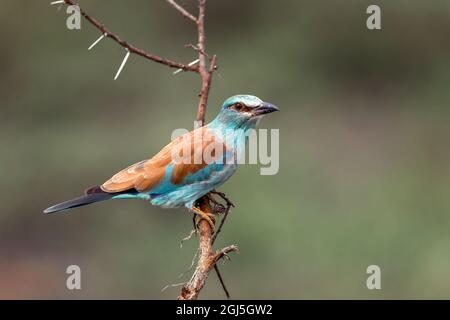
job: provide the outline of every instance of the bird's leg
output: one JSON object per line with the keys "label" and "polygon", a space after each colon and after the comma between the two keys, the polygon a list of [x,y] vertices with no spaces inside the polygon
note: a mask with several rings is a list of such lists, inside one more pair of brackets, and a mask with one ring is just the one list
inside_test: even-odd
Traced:
{"label": "bird's leg", "polygon": [[203,219],[207,221],[210,225],[213,232],[214,232],[215,226],[215,219],[214,214],[205,212],[200,209],[194,205],[191,207],[191,211],[197,215],[199,217],[199,221],[201,221]]}

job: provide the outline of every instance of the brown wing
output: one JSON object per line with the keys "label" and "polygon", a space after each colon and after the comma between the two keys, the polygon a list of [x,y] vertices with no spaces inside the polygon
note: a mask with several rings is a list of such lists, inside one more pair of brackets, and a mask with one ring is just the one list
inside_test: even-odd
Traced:
{"label": "brown wing", "polygon": [[115,193],[135,188],[138,191],[144,191],[150,189],[162,181],[165,175],[165,171],[167,166],[172,160],[170,149],[172,144],[176,143],[178,139],[176,139],[164,148],[156,155],[151,159],[142,161],[130,166],[116,174],[102,185],[101,189],[107,192]]}
{"label": "brown wing", "polygon": [[[172,163],[174,164],[171,180],[171,183],[180,184],[188,174],[197,172],[207,165],[201,155],[205,147],[216,141],[214,135],[210,134],[206,128],[203,127],[190,132],[174,140],[166,146],[157,154],[153,158],[139,162],[119,172],[101,186],[102,190],[107,192],[114,193],[132,189],[139,191],[146,191],[151,189],[160,183],[165,177],[167,166]],[[191,154],[194,159],[200,153],[201,162],[197,163],[174,163],[172,158],[174,151],[177,153],[183,151]]]}

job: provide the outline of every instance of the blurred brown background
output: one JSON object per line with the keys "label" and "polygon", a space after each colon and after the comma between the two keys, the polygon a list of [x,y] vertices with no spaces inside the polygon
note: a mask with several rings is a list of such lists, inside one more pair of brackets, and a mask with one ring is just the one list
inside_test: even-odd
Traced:
{"label": "blurred brown background", "polygon": [[[208,51],[219,56],[219,70],[214,80],[206,118],[213,119],[224,99],[236,93],[250,93],[277,104],[282,111],[264,120],[263,127],[280,129],[280,172],[274,176],[259,176],[259,166],[242,166],[236,175],[221,189],[239,205],[231,214],[217,245],[238,244],[242,252],[220,268],[234,298],[300,299],[307,298],[450,298],[450,174],[449,167],[450,107],[450,2],[446,0],[424,1],[413,0],[379,1],[210,0],[207,9]],[[77,209],[66,215],[44,215],[41,210],[54,203],[79,195],[86,187],[100,183],[127,165],[151,156],[169,141],[173,128],[192,128],[200,80],[193,74],[172,75],[173,70],[132,55],[117,82],[112,80],[125,51],[111,40],[104,40],[88,53],[87,48],[100,34],[83,19],[81,31],[67,31],[65,8],[59,11],[47,1],[3,0],[0,9],[0,167],[2,172],[0,200],[0,298],[145,298],[174,299],[180,288],[161,289],[166,285],[187,280],[192,271],[178,278],[189,266],[197,245],[195,238],[179,249],[179,242],[191,229],[191,215],[184,210],[161,210],[141,201],[111,201]],[[197,41],[194,27],[163,0],[101,1],[80,0],[80,5],[112,30],[137,46],[163,56],[187,62],[195,59],[193,51],[183,47],[185,43]],[[68,291],[65,286],[67,265],[78,264],[82,271],[82,291]],[[367,5],[376,3],[382,7],[382,31],[366,30]],[[382,267],[382,289],[370,291],[366,288],[366,267],[374,263]],[[201,298],[220,298],[224,297],[215,275],[211,274]],[[179,0],[194,12],[194,0]]]}

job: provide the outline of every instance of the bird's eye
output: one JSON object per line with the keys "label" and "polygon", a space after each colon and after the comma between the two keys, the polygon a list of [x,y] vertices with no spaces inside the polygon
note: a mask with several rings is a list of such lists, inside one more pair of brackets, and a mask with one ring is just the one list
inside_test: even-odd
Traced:
{"label": "bird's eye", "polygon": [[234,105],[234,109],[238,111],[242,110],[243,109],[243,105],[241,103],[237,103]]}

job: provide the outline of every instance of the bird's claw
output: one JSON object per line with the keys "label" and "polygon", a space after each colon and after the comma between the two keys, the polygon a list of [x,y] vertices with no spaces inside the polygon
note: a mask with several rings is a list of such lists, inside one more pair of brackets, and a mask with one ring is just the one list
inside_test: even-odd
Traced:
{"label": "bird's claw", "polygon": [[215,225],[215,219],[214,214],[205,212],[198,208],[194,206],[190,209],[198,216],[199,220],[199,222],[202,220],[206,220],[210,226],[212,231],[212,233],[214,233]]}
{"label": "bird's claw", "polygon": [[213,211],[218,214],[222,214],[224,213],[226,209],[225,206],[219,203],[215,203],[214,206],[214,207]]}
{"label": "bird's claw", "polygon": [[235,207],[234,203],[230,200],[229,199],[225,194],[225,193],[215,190],[213,190],[209,193],[218,195],[220,198],[226,202],[227,207]]}
{"label": "bird's claw", "polygon": [[[214,190],[207,194],[209,199],[213,206],[213,212],[218,214],[222,214],[226,212],[227,209],[235,206],[225,197],[224,193],[219,192]],[[226,202],[226,207],[221,203],[214,198],[212,194],[216,194]]]}

